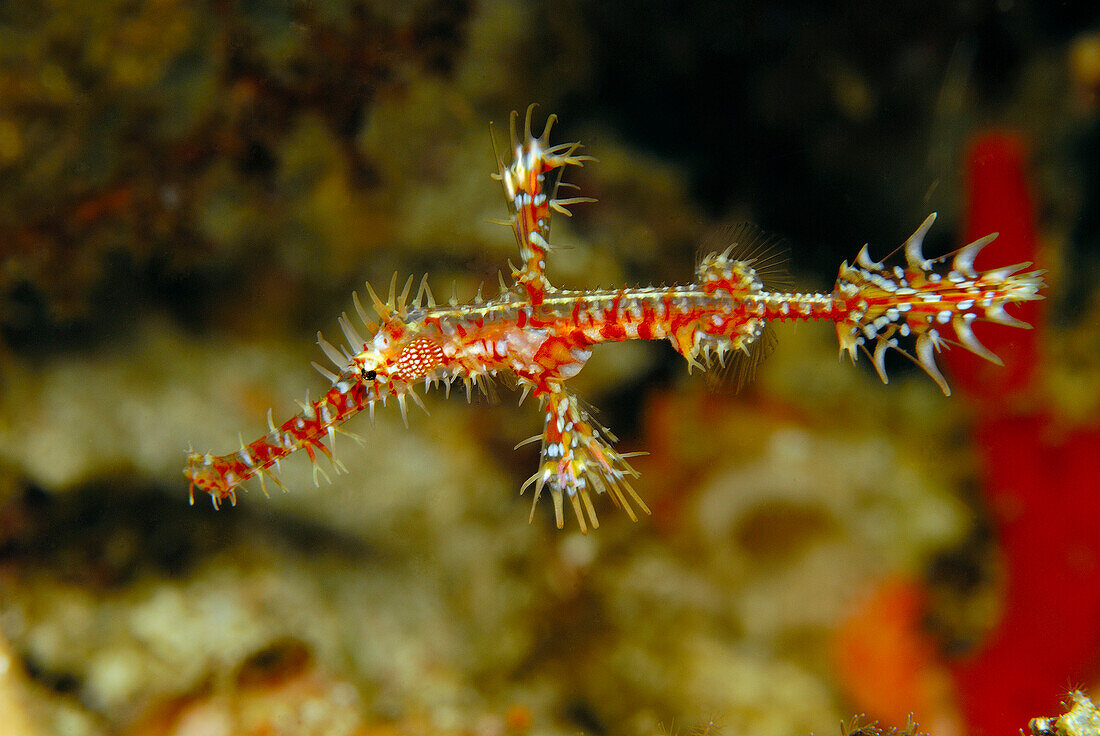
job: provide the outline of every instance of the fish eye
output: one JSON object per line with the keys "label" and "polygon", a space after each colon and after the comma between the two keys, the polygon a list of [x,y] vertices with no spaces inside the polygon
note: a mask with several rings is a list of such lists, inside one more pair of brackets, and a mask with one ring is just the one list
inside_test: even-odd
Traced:
{"label": "fish eye", "polygon": [[367,370],[362,373],[364,380],[375,380],[377,377],[377,372],[374,370]]}

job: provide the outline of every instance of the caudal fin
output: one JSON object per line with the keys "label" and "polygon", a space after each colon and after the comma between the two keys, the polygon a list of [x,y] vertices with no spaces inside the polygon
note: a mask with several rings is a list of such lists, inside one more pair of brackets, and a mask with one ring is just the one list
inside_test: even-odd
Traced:
{"label": "caudal fin", "polygon": [[884,383],[888,382],[885,366],[885,353],[893,348],[913,359],[937,384],[947,396],[951,390],[935,362],[935,354],[954,343],[996,364],[1002,361],[979,341],[971,328],[974,321],[988,321],[1025,329],[1031,326],[1006,312],[1007,305],[1044,298],[1039,292],[1043,287],[1042,270],[1024,271],[1031,263],[1022,263],[980,272],[974,270],[975,256],[998,236],[996,232],[981,238],[952,253],[931,260],[923,256],[923,239],[937,217],[933,212],[903,245],[906,264],[892,266],[872,260],[865,244],[852,266],[845,261],[840,267],[835,295],[843,306],[844,316],[837,321],[836,328],[841,351],[847,351],[854,362],[859,348],[866,352]]}

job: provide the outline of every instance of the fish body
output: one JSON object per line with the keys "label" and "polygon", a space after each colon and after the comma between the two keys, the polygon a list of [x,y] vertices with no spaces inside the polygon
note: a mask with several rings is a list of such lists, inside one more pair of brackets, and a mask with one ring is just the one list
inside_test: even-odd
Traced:
{"label": "fish body", "polygon": [[997,236],[991,233],[950,255],[928,260],[923,253],[923,239],[936,218],[932,213],[904,243],[904,265],[873,261],[865,245],[852,264],[842,263],[834,289],[828,293],[801,293],[772,288],[764,274],[771,256],[766,241],[750,228],[738,231],[728,249],[703,258],[690,285],[583,291],[557,289],[545,277],[551,213],[569,214],[568,206],[593,200],[557,197],[562,171],[591,159],[578,153],[579,143],[548,145],[553,115],[538,138],[531,134],[529,108],[523,138],[518,137],[513,114],[511,162],[498,158],[497,178],[503,185],[523,267],[514,268],[510,285],[502,277],[496,298],[437,304],[425,278],[411,299],[412,277],[399,292],[395,275],[385,301],[368,285],[374,317],[353,294],[354,307],[366,336],[345,313],[338,320],[347,344],[339,349],[318,333],[318,343],[336,370],[314,364],[332,385],[319,399],[302,401],[299,413],[277,426],[268,414],[268,433],[226,456],[189,451],[184,472],[194,490],[209,493],[215,506],[227,499],[235,503],[237,488],[252,477],[273,479],[280,459],[302,449],[314,463],[315,475],[324,474],[316,456],[325,454],[338,472],[345,468],[329,451],[335,435],[350,417],[393,399],[407,422],[407,401],[425,407],[416,389],[463,383],[468,395],[502,373],[511,376],[524,394],[536,396],[547,419],[542,433],[540,466],[520,490],[533,486],[535,503],[546,491],[553,501],[557,526],[562,528],[568,500],[582,531],[599,525],[592,496],[606,494],[633,519],[649,509],[630,485],[637,473],[614,446],[615,436],[597,423],[564,383],[581,371],[596,344],[629,340],[668,340],[692,368],[709,369],[732,359],[756,361],[772,324],[793,321],[825,321],[834,323],[841,351],[855,360],[862,350],[886,383],[885,353],[892,348],[908,355],[949,395],[951,389],[935,364],[935,354],[954,343],[996,363],[1000,360],[977,340],[971,326],[976,320],[1027,327],[1004,309],[1007,305],[1041,298],[1042,271],[1026,271],[1028,263],[978,272],[974,267],[975,256]]}

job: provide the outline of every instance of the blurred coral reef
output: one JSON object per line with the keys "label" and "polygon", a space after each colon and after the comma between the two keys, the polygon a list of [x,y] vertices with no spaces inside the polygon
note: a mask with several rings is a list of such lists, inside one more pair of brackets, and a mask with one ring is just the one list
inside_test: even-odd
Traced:
{"label": "blurred coral reef", "polygon": [[[1075,516],[1099,518],[1095,455],[1049,472],[1041,460],[1100,425],[1100,119],[1096,64],[1100,18],[1026,2],[875,8],[865,29],[814,4],[688,2],[680,13],[633,0],[624,4],[425,0],[409,3],[34,0],[0,7],[0,720],[12,735],[657,734],[662,723],[756,736],[831,734],[857,710],[884,724],[845,727],[846,734],[918,733],[909,713],[937,736],[999,736],[971,703],[973,663],[1022,599],[1038,603],[1074,672],[1018,671],[1011,682],[1042,714],[1054,713],[1071,677],[1096,683],[1096,618],[1060,632],[1057,613],[1095,599],[1066,576],[1040,594],[1007,580],[1039,523],[1053,561],[1094,580],[1100,549],[1082,540]],[[826,289],[866,239],[884,255],[933,208],[961,231],[972,190],[961,167],[974,131],[1011,126],[1030,152],[1018,175],[1035,200],[1031,258],[1049,271],[1051,305],[1029,343],[1000,342],[995,325],[978,335],[1005,356],[1028,355],[1025,395],[998,418],[1008,449],[989,440],[985,396],[996,376],[953,365],[964,395],[949,399],[899,361],[884,387],[867,367],[837,363],[833,331],[812,325],[778,329],[779,346],[745,391],[711,390],[664,345],[624,344],[600,350],[575,382],[629,450],[647,450],[637,488],[655,512],[635,525],[603,503],[598,533],[557,532],[543,506],[527,524],[530,499],[515,495],[536,454],[513,444],[537,431],[542,418],[505,389],[500,401],[434,396],[406,430],[395,411],[350,424],[367,446],[339,437],[337,451],[351,473],[315,488],[305,460],[286,463],[287,494],[248,493],[234,508],[189,507],[181,468],[187,443],[221,452],[262,431],[265,410],[287,415],[308,387],[316,390],[314,332],[331,329],[361,282],[428,272],[435,292],[470,297],[515,255],[512,235],[487,220],[504,215],[487,123],[535,101],[561,116],[557,140],[580,139],[597,159],[572,180],[598,201],[554,222],[553,282],[574,287],[688,280],[697,247],[726,221],[748,218],[789,237],[793,277],[801,288]],[[1036,517],[997,505],[1014,487],[989,481],[1004,454],[1036,459]],[[945,253],[964,241],[946,227],[928,251]]]}

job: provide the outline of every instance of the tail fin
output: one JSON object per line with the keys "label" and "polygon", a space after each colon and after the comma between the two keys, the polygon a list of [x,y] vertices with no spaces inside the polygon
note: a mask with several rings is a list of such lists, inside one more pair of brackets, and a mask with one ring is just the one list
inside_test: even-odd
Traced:
{"label": "tail fin", "polygon": [[[944,264],[951,254],[927,260],[922,253],[923,239],[937,217],[933,212],[903,245],[907,265],[891,267],[871,259],[865,245],[851,266],[845,261],[840,268],[835,294],[845,311],[836,326],[841,351],[847,351],[854,362],[858,348],[867,353],[883,382],[888,382],[885,367],[885,352],[892,348],[908,356],[932,378],[947,396],[951,390],[935,362],[934,354],[954,343],[994,363],[1002,363],[997,356],[978,341],[971,327],[974,321],[981,320],[1030,329],[1028,324],[1010,315],[1004,308],[1009,304],[1045,298],[1038,293],[1043,287],[1042,270],[1020,272],[1032,264],[1024,263],[978,272],[973,267],[977,253],[997,237],[997,232],[981,238],[955,252],[949,267]],[[913,355],[902,348],[902,341],[913,337]]]}

